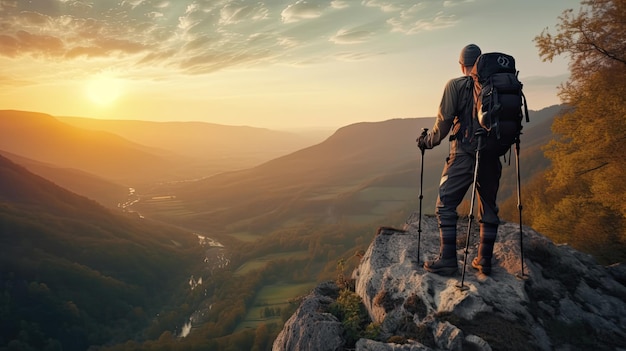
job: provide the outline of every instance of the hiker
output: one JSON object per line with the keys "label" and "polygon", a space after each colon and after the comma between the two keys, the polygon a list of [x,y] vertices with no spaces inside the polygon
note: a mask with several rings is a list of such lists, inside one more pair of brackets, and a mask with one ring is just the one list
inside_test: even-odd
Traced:
{"label": "hiker", "polygon": [[[440,251],[438,259],[424,262],[424,269],[429,272],[445,275],[451,275],[458,271],[456,243],[457,207],[462,201],[474,179],[477,139],[475,133],[479,124],[471,121],[474,106],[473,93],[473,83],[470,73],[474,64],[481,53],[480,48],[473,43],[462,48],[459,61],[461,70],[464,75],[450,80],[445,86],[436,121],[432,130],[419,137],[417,141],[419,149],[430,149],[438,145],[450,133],[450,150],[442,173],[436,205],[436,213],[440,234]],[[476,187],[478,194],[478,218],[480,225],[480,243],[477,257],[472,260],[472,266],[487,275],[491,273],[491,259],[499,222],[496,199],[502,168],[498,155],[480,153]]]}

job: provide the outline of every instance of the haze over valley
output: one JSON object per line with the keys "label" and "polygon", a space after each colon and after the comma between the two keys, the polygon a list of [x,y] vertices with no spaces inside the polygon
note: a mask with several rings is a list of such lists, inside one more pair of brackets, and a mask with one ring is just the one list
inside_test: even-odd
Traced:
{"label": "haze over valley", "polygon": [[[0,139],[3,173],[2,200],[10,214],[4,227],[14,235],[4,236],[5,248],[11,251],[3,263],[55,291],[61,300],[70,298],[87,317],[98,313],[82,298],[64,296],[80,286],[48,279],[42,268],[30,267],[14,255],[31,250],[41,253],[25,255],[35,261],[74,262],[97,274],[112,278],[144,295],[153,283],[163,287],[164,294],[177,292],[174,300],[161,295],[145,302],[142,311],[166,308],[169,312],[149,323],[144,312],[130,319],[153,337],[167,331],[178,337],[231,335],[237,338],[264,325],[269,335],[275,335],[294,305],[290,302],[320,281],[336,277],[339,261],[346,261],[346,271],[357,262],[355,254],[364,250],[379,225],[400,225],[417,206],[419,153],[414,140],[420,129],[431,127],[434,118],[410,118],[345,125],[320,142],[295,134],[256,128],[225,126],[203,123],[180,123],[129,121],[111,121],[61,117],[24,111],[0,110],[0,126],[8,137]],[[531,113],[532,123],[525,127],[522,161],[525,165],[524,180],[548,165],[538,148],[550,138],[546,128],[560,108],[556,106]],[[433,213],[437,184],[447,149],[443,147],[425,153],[424,213]],[[501,196],[510,197],[515,190],[514,167],[506,167]],[[127,260],[157,253],[145,245],[144,239],[157,245],[168,254],[131,263]],[[22,228],[46,237],[24,247],[24,235],[16,235]],[[136,327],[110,331],[121,338],[131,338]],[[32,220],[39,217],[50,228],[42,232],[32,226]],[[135,285],[130,279],[140,272],[151,280]],[[112,334],[86,340],[83,343],[101,343]],[[126,245],[144,247],[146,252],[133,252]],[[127,239],[106,239],[108,231]],[[110,241],[113,246],[98,244],[101,240]],[[65,246],[70,239],[75,252]],[[115,259],[121,266],[108,266]],[[62,276],[76,274],[63,270]]]}

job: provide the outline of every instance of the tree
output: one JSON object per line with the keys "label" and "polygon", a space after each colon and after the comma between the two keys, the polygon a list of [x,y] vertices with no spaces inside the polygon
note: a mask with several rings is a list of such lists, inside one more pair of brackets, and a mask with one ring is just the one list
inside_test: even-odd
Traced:
{"label": "tree", "polygon": [[[550,34],[547,29],[534,39],[540,55],[544,61],[552,61],[557,55],[569,55],[570,79],[559,88],[559,96],[568,109],[555,119],[552,128],[555,138],[545,147],[546,156],[552,161],[552,168],[546,173],[548,201],[538,205],[531,214],[532,219],[543,219],[532,225],[544,228],[551,237],[567,237],[577,243],[574,247],[601,250],[592,253],[605,255],[605,246],[619,245],[612,250],[621,250],[626,244],[626,183],[621,179],[626,172],[626,151],[622,145],[626,139],[626,29],[626,0],[588,0],[580,2],[582,6],[578,13],[570,9],[562,12],[556,35]],[[625,258],[605,257],[609,261]]]}

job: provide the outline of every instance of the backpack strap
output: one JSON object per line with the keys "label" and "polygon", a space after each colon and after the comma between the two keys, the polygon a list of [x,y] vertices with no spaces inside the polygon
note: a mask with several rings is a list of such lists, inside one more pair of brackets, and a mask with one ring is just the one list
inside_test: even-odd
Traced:
{"label": "backpack strap", "polygon": [[474,81],[472,77],[467,76],[461,94],[462,98],[459,111],[457,111],[457,116],[459,117],[460,127],[455,134],[450,135],[450,141],[455,140],[465,143],[471,142],[473,138],[473,129],[474,103],[473,91],[474,89]]}
{"label": "backpack strap", "polygon": [[526,98],[523,92],[521,92],[521,96],[523,101],[524,110],[526,123],[529,123],[529,116],[527,102]]}

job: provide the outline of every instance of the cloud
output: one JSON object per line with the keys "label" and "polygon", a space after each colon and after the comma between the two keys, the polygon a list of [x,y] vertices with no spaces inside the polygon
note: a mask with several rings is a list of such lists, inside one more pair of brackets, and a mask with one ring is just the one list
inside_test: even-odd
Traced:
{"label": "cloud", "polygon": [[141,5],[146,1],[144,0],[125,0],[121,2],[121,5],[124,6],[128,5],[133,9]]}
{"label": "cloud", "polygon": [[281,47],[290,48],[298,46],[300,43],[296,38],[292,37],[280,37],[278,38],[277,39],[278,43]]}
{"label": "cloud", "polygon": [[17,0],[0,0],[0,11],[9,10],[13,9],[17,7]]}
{"label": "cloud", "polygon": [[91,57],[104,57],[116,54],[135,54],[150,47],[145,44],[134,34],[137,29],[116,23],[110,24],[106,22],[92,18],[81,18],[70,15],[51,16],[33,11],[15,11],[0,20],[0,28],[4,28],[0,33],[0,54],[9,57],[29,56],[37,58],[74,58],[82,56]]}
{"label": "cloud", "polygon": [[399,32],[407,34],[414,34],[426,31],[431,31],[439,29],[442,29],[454,26],[457,22],[455,15],[447,15],[439,14],[431,19],[420,19],[412,23],[395,22],[392,20],[388,21],[393,26],[392,32]]}
{"label": "cloud", "polygon": [[165,15],[161,12],[153,11],[151,12],[149,12],[145,15],[149,18],[154,19],[163,18],[164,16]]}
{"label": "cloud", "polygon": [[255,21],[267,19],[269,15],[269,10],[261,3],[257,3],[253,5],[246,5],[229,3],[220,10],[220,24],[226,25],[240,23],[240,22],[250,20]]}
{"label": "cloud", "polygon": [[476,1],[474,0],[447,0],[443,2],[443,6],[446,7],[453,7],[464,4],[465,3],[473,3]]}
{"label": "cloud", "polygon": [[293,4],[289,5],[282,11],[281,16],[283,23],[291,23],[306,19],[319,18],[322,14],[322,10],[321,6],[317,3],[310,3],[304,0],[300,0]]}
{"label": "cloud", "polygon": [[375,0],[364,0],[362,3],[364,6],[378,8],[382,11],[385,12],[393,12],[398,11],[402,9],[402,3],[401,1],[398,5],[398,2],[387,1]]}
{"label": "cloud", "polygon": [[347,8],[350,6],[348,2],[343,0],[333,0],[330,5],[332,8],[337,9],[342,9]]}
{"label": "cloud", "polygon": [[104,39],[94,40],[92,45],[86,46],[76,46],[65,53],[65,57],[70,59],[83,56],[86,57],[106,57],[118,54],[135,54],[147,50],[147,47],[143,44],[137,42],[121,39],[116,39],[106,38]]}
{"label": "cloud", "polygon": [[[391,29],[409,34],[417,28],[432,28],[434,23],[417,23],[417,14],[409,11],[412,7],[404,2],[377,0],[297,0],[289,4],[254,0],[122,0],[118,1],[52,0],[27,2],[0,0],[5,11],[0,18],[0,55],[10,59],[30,57],[45,63],[47,59],[54,58],[56,62],[81,58],[86,60],[110,58],[109,65],[124,66],[129,70],[154,67],[167,67],[170,73],[200,74],[233,67],[247,67],[262,64],[292,62],[311,63],[340,58],[346,60],[361,60],[368,53],[337,53],[337,46],[369,42],[380,29],[390,27],[386,21],[393,16],[399,20],[391,25]],[[302,21],[299,25],[284,25]]]}
{"label": "cloud", "polygon": [[398,32],[410,35],[426,31],[430,31],[447,28],[459,23],[454,14],[448,14],[442,10],[436,8],[429,4],[423,3],[419,3],[401,11],[397,16],[390,18],[387,22],[392,28],[391,32]]}
{"label": "cloud", "polygon": [[30,54],[35,57],[58,57],[63,55],[64,51],[64,44],[60,39],[52,36],[33,34],[19,29],[14,36],[0,35],[0,51],[4,55],[10,57],[16,57],[25,54]]}
{"label": "cloud", "polygon": [[377,56],[383,55],[383,53],[373,52],[341,52],[334,55],[335,58],[340,61],[351,62],[362,61],[370,59]]}
{"label": "cloud", "polygon": [[255,50],[257,51],[239,52],[226,52],[214,53],[208,52],[197,56],[182,60],[180,63],[180,68],[191,74],[203,74],[210,73],[221,70],[228,67],[238,66],[244,64],[255,64],[271,58],[271,53],[266,50]]}
{"label": "cloud", "polygon": [[367,41],[371,38],[373,33],[368,31],[360,30],[340,30],[330,38],[330,41],[336,44],[353,44],[362,43]]}

